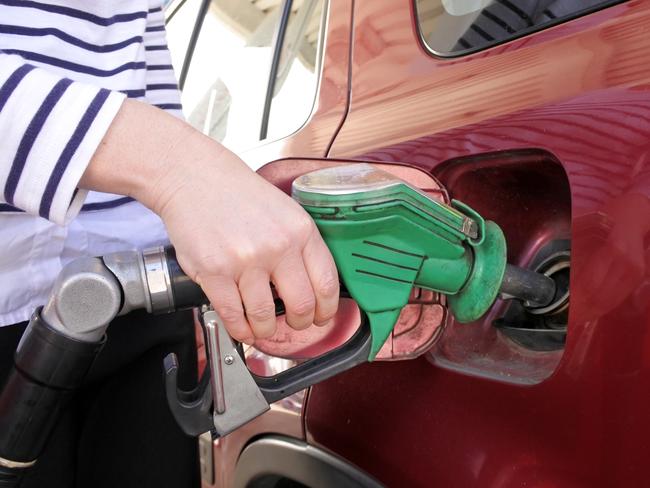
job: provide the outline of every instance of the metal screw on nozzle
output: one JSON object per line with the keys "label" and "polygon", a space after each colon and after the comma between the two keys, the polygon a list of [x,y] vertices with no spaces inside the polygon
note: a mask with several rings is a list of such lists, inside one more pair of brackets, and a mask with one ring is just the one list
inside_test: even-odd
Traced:
{"label": "metal screw on nozzle", "polygon": [[226,365],[232,365],[234,361],[234,357],[231,355],[227,355],[224,357],[224,361]]}

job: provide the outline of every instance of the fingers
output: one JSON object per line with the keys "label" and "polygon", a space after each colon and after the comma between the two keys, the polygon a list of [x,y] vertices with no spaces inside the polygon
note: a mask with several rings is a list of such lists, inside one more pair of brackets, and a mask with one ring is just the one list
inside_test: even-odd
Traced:
{"label": "fingers", "polygon": [[304,264],[313,288],[316,304],[314,318],[314,324],[320,326],[327,325],[332,319],[336,313],[338,308],[339,294],[339,281],[335,263],[326,245],[318,233],[313,233],[303,252]]}
{"label": "fingers", "polygon": [[201,280],[201,286],[204,291],[222,320],[228,332],[233,339],[246,343],[250,345],[254,342],[254,334],[245,318],[242,300],[235,282],[225,277],[212,277]]}
{"label": "fingers", "polygon": [[326,246],[317,234],[304,248],[302,255],[296,252],[281,261],[270,277],[268,273],[261,268],[249,268],[244,270],[237,283],[225,277],[214,277],[202,280],[202,287],[233,339],[251,344],[255,338],[267,338],[273,335],[276,329],[275,307],[269,281],[273,282],[285,306],[287,324],[297,330],[307,328],[313,323],[320,325],[327,325],[334,315],[338,307],[339,284],[334,262]]}
{"label": "fingers", "polygon": [[295,329],[300,330],[308,327],[313,323],[316,303],[314,293],[306,269],[299,253],[286,258],[277,266],[272,275],[272,280],[280,297],[281,297],[284,303],[286,312],[286,323]]}
{"label": "fingers", "polygon": [[272,294],[269,283],[270,279],[269,274],[259,268],[245,271],[239,281],[239,291],[244,307],[246,317],[251,328],[256,338],[267,338],[273,335],[276,328],[275,307]]}

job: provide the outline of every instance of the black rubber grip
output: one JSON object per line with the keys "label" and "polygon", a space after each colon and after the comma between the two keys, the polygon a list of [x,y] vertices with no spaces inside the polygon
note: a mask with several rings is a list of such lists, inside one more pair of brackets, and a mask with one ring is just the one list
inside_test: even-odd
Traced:
{"label": "black rubber grip", "polygon": [[251,373],[262,394],[269,403],[278,401],[292,394],[321,382],[360,364],[367,362],[371,350],[372,340],[371,330],[366,316],[362,313],[362,322],[360,327],[347,342],[332,350],[322,355],[303,362],[289,369],[269,377],[259,376]]}
{"label": "black rubber grip", "polygon": [[181,310],[200,306],[209,303],[200,286],[190,279],[181,268],[176,256],[175,249],[171,246],[165,247],[165,257],[169,271],[175,310]]}

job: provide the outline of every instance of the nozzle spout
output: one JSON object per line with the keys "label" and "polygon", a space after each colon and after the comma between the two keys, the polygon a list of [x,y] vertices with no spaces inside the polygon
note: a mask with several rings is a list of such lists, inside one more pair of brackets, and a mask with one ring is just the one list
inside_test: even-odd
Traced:
{"label": "nozzle spout", "polygon": [[503,298],[515,298],[524,301],[528,306],[540,307],[548,305],[554,299],[556,292],[556,285],[554,280],[546,275],[513,265],[507,264],[500,289],[500,293]]}

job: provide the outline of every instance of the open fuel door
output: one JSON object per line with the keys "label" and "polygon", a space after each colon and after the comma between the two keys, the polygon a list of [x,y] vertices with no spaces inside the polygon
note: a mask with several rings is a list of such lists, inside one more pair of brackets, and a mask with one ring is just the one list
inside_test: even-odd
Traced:
{"label": "open fuel door", "polygon": [[[446,298],[442,294],[414,287],[408,305],[403,308],[397,323],[383,346],[376,355],[376,360],[397,360],[414,358],[429,350],[440,335],[446,320]],[[278,328],[276,334],[269,339],[257,341],[255,347],[264,353],[273,356],[292,359],[303,359],[317,356],[342,344],[354,334],[360,321],[359,310],[353,300],[342,298],[338,313],[332,325],[324,327],[311,327],[305,330],[297,331],[288,326],[283,317],[278,317]],[[316,170],[362,162],[358,161],[323,159],[284,159],[267,164],[258,171],[264,178],[287,193],[291,194],[291,185],[296,178]],[[392,174],[424,192],[433,199],[447,204],[451,201],[446,191],[434,177],[418,169],[401,164],[371,163],[376,167]]]}

